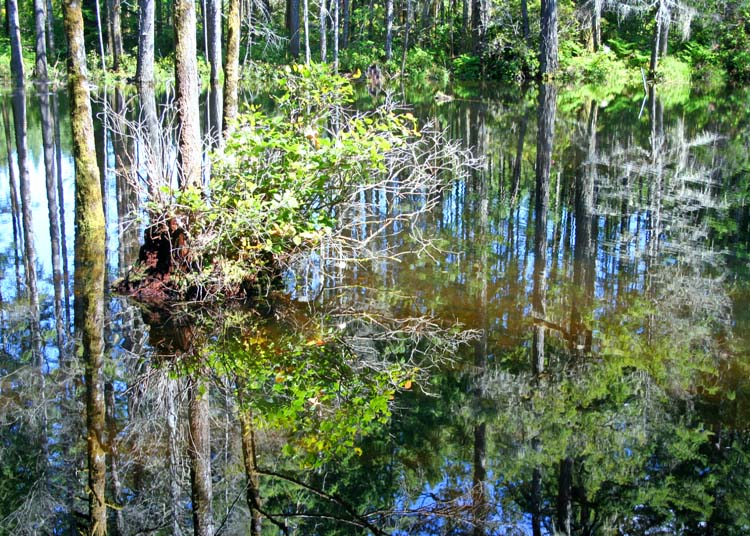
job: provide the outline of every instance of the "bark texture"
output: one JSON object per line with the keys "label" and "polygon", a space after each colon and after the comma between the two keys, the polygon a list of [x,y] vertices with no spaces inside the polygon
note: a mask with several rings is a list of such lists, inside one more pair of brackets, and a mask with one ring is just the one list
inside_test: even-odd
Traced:
{"label": "bark texture", "polygon": [[105,500],[105,405],[102,367],[104,351],[103,331],[104,313],[105,227],[99,171],[96,159],[93,125],[87,80],[81,4],[78,0],[64,0],[63,5],[65,28],[69,48],[68,71],[73,148],[76,172],[75,184],[76,200],[75,217],[76,221],[75,324],[80,336],[82,353],[85,364],[88,469],[89,523],[88,534],[103,535],[107,533],[107,508]]}
{"label": "bark texture", "polygon": [[229,0],[229,10],[227,15],[226,46],[226,52],[224,72],[224,94],[223,127],[224,139],[228,136],[233,128],[232,124],[236,119],[238,112],[239,63],[241,26],[240,0]]}
{"label": "bark texture", "polygon": [[178,156],[180,188],[196,187],[200,189],[201,183],[202,149],[200,129],[199,104],[199,93],[200,89],[197,66],[196,31],[196,15],[194,2],[190,0],[176,0],[174,4],[175,50],[175,67],[177,110],[179,123]]}

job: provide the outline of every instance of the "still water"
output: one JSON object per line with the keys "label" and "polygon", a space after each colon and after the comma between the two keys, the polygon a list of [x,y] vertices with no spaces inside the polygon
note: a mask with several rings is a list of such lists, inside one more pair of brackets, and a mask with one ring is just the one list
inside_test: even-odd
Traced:
{"label": "still water", "polygon": [[[431,213],[415,222],[408,237],[398,225],[377,238],[390,257],[363,264],[325,266],[314,254],[294,265],[285,279],[286,291],[255,311],[241,308],[153,310],[114,294],[107,297],[105,376],[107,485],[111,532],[125,534],[191,532],[191,445],[195,384],[207,399],[215,528],[225,534],[250,534],[254,508],[257,530],[267,534],[741,534],[750,533],[750,437],[748,433],[748,259],[750,144],[748,93],[592,96],[584,91],[545,86],[522,91],[456,89],[452,100],[413,97],[416,115],[435,124],[483,158],[483,166],[448,187]],[[0,424],[0,532],[74,534],[85,525],[88,500],[83,366],[73,347],[73,168],[65,95],[51,95],[59,123],[45,133],[37,94],[25,95],[28,178],[20,170],[10,95],[3,98],[5,129],[0,150]],[[132,187],[143,140],[121,137],[111,117],[99,116],[97,148],[102,169],[108,231],[108,287],[136,260],[144,222],[132,219],[142,201]],[[359,227],[363,237],[374,220],[407,210],[383,191],[369,190],[367,206],[379,208]],[[134,101],[112,94],[111,106],[137,118]],[[45,171],[44,140],[56,155],[52,181]],[[23,268],[31,254],[34,270]]]}

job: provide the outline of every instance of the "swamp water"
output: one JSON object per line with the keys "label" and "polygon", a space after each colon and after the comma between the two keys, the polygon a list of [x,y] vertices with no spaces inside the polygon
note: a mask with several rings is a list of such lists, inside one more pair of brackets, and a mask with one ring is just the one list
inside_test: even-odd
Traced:
{"label": "swamp water", "polygon": [[[417,223],[417,234],[434,242],[419,254],[397,224],[376,240],[392,257],[361,265],[322,266],[314,254],[286,276],[287,294],[258,312],[240,308],[153,310],[116,295],[107,296],[103,401],[106,406],[107,486],[111,532],[126,534],[191,532],[190,447],[196,396],[205,402],[201,426],[210,430],[214,528],[225,534],[250,534],[252,504],[262,513],[262,533],[321,534],[743,534],[750,531],[750,465],[748,343],[750,116],[747,93],[700,95],[668,103],[656,94],[623,96],[600,102],[546,86],[508,96],[493,90],[446,102],[417,104],[414,112],[474,149],[486,165],[444,192],[436,209]],[[26,94],[28,181],[19,172],[10,96],[3,98],[6,145],[1,145],[0,204],[0,533],[76,534],[87,516],[86,420],[84,366],[73,352],[73,170],[65,96],[51,96],[60,124],[45,133],[37,95]],[[142,145],[100,127],[97,143],[104,175],[108,286],[136,260],[143,228],[129,218],[139,199],[123,173]],[[377,208],[359,228],[362,238],[376,220],[408,210],[385,191],[370,190],[362,203]],[[59,165],[48,182],[44,162],[44,139]],[[23,267],[31,255],[36,282]],[[133,103],[113,98],[117,109]]]}

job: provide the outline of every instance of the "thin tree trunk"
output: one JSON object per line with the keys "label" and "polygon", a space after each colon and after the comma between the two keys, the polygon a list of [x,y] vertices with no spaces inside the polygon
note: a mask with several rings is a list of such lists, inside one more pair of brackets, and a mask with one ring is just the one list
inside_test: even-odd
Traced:
{"label": "thin tree trunk", "polygon": [[49,59],[51,56],[53,63],[56,58],[56,41],[54,33],[54,26],[53,24],[54,16],[52,0],[46,0],[46,14],[45,18],[47,43],[47,54]]}
{"label": "thin tree trunk", "polygon": [[211,141],[218,141],[223,130],[222,125],[222,90],[220,86],[220,79],[222,74],[221,19],[220,0],[206,0],[206,7],[207,49],[207,56],[210,66],[209,103],[209,135]]}
{"label": "thin tree trunk", "polygon": [[175,50],[175,70],[177,111],[179,124],[178,151],[179,180],[181,188],[201,188],[202,180],[201,168],[202,162],[202,150],[199,111],[199,92],[200,88],[197,67],[196,22],[195,3],[191,0],[176,0],[174,4]]}
{"label": "thin tree trunk", "polygon": [[300,0],[287,0],[287,7],[288,29],[290,40],[290,52],[295,60],[299,57],[300,51],[300,16],[299,12],[300,8]]}
{"label": "thin tree trunk", "polygon": [[85,365],[85,381],[86,387],[89,517],[89,535],[106,535],[107,509],[105,498],[105,483],[106,471],[104,441],[105,415],[102,375],[104,345],[103,336],[104,312],[105,228],[100,181],[94,144],[94,135],[86,71],[81,4],[75,0],[63,0],[65,27],[69,50],[68,71],[72,133],[76,173],[75,180],[76,202],[76,229],[75,314],[76,326],[81,334],[81,351]]}
{"label": "thin tree trunk", "polygon": [[307,65],[309,65],[311,61],[310,41],[309,36],[309,11],[308,0],[303,0],[303,21],[305,36],[305,60]]}
{"label": "thin tree trunk", "polygon": [[224,74],[224,88],[223,133],[225,140],[232,131],[238,112],[239,74],[239,63],[241,28],[240,0],[229,0],[229,10],[227,16],[227,41]]}
{"label": "thin tree trunk", "polygon": [[527,0],[521,0],[522,29],[524,41],[528,43],[530,36],[530,25],[529,20]]}
{"label": "thin tree trunk", "polygon": [[33,7],[34,5],[35,31],[36,32],[35,47],[36,58],[35,65],[35,74],[38,79],[43,80],[47,80],[48,76],[47,71],[47,53],[46,30],[46,4],[45,0],[34,0]]}
{"label": "thin tree trunk", "polygon": [[394,9],[394,0],[386,0],[386,10],[385,16],[386,18],[385,22],[386,26],[385,51],[386,60],[390,60],[392,56],[393,27]]}
{"label": "thin tree trunk", "polygon": [[343,13],[342,21],[341,44],[340,48],[346,49],[349,45],[351,18],[351,4],[350,0],[341,0]]}
{"label": "thin tree trunk", "polygon": [[113,70],[118,71],[120,67],[121,58],[124,54],[122,34],[121,13],[121,0],[107,0],[108,27],[111,45],[111,50],[113,61]]}
{"label": "thin tree trunk", "polygon": [[194,536],[212,536],[214,532],[214,525],[212,504],[213,498],[211,471],[210,432],[209,421],[210,417],[208,385],[203,381],[190,378],[188,387],[189,399],[189,420],[190,436],[188,444],[188,449],[191,461],[191,485],[192,493]]}
{"label": "thin tree trunk", "polygon": [[327,59],[327,20],[328,14],[326,6],[326,0],[320,0],[320,17],[319,21],[320,33],[320,48],[321,62],[325,63]]}
{"label": "thin tree trunk", "polygon": [[333,8],[333,52],[334,72],[338,72],[339,64],[339,0],[331,0],[331,4]]}
{"label": "thin tree trunk", "polygon": [[407,4],[407,15],[406,22],[404,26],[404,32],[403,45],[401,67],[401,77],[404,78],[407,56],[408,52],[410,31],[412,22],[413,14],[412,0],[406,0]]}

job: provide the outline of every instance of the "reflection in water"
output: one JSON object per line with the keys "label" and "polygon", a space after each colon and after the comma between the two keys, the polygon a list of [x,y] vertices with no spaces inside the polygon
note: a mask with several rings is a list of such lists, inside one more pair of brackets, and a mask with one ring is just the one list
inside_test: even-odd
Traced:
{"label": "reflection in water", "polygon": [[[746,271],[737,260],[744,248],[747,208],[733,196],[748,156],[739,143],[748,128],[661,104],[653,93],[642,119],[627,101],[571,103],[570,95],[542,85],[535,112],[531,101],[457,100],[419,110],[490,157],[485,171],[455,183],[431,216],[416,221],[416,232],[443,247],[409,255],[410,240],[394,232],[377,237],[401,262],[367,261],[350,271],[312,258],[295,279],[312,287],[296,291],[314,302],[304,311],[283,301],[265,314],[239,309],[160,315],[119,298],[109,298],[108,349],[98,362],[72,355],[64,366],[29,360],[33,332],[25,321],[29,308],[16,287],[11,246],[20,251],[23,219],[20,201],[3,220],[3,299],[0,404],[2,466],[9,483],[0,482],[0,531],[10,531],[32,518],[72,533],[88,487],[75,473],[85,474],[77,393],[85,387],[102,404],[91,409],[93,436],[107,455],[109,530],[133,534],[155,528],[177,535],[211,523],[215,532],[260,534],[288,528],[298,533],[551,534],[746,532],[748,503],[747,362]],[[117,216],[118,268],[131,264],[140,232],[128,212],[140,202],[132,183],[168,172],[148,166],[146,151],[162,151],[161,136],[142,128],[141,137],[127,138],[117,120],[113,114],[109,139]],[[370,189],[347,213],[351,233],[359,235],[422,198],[396,197],[386,189]],[[54,267],[47,244],[39,245],[39,332],[56,333]],[[100,279],[82,250],[76,256],[78,289]],[[438,322],[479,330],[470,345],[459,345]],[[48,481],[47,518],[23,500]],[[143,98],[137,124],[158,122],[156,100]],[[47,436],[49,453],[26,453],[25,446]],[[111,110],[128,110],[126,95],[113,93]],[[88,375],[84,386],[72,380],[85,363]],[[193,505],[204,505],[203,520],[193,520]],[[55,344],[43,338],[39,345],[49,357]],[[49,426],[42,423],[40,405],[48,408]],[[450,361],[427,359],[448,353]],[[738,256],[722,252],[729,243]],[[90,297],[101,303],[101,288]]]}

